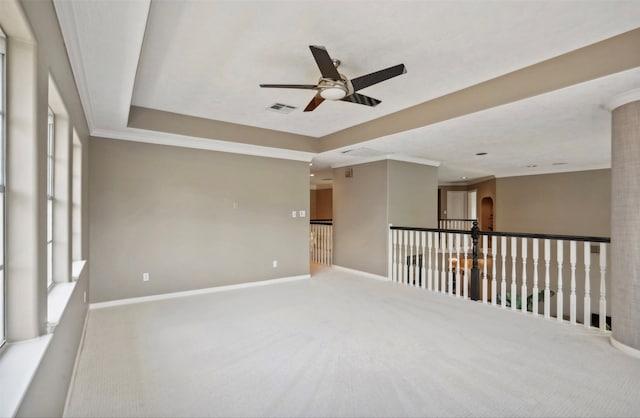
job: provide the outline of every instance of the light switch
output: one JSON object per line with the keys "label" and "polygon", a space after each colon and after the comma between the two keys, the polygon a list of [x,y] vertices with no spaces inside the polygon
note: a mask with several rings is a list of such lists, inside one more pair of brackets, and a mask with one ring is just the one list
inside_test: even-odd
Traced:
{"label": "light switch", "polygon": [[306,211],[302,210],[300,211],[299,212],[299,217],[304,218],[306,215]]}
{"label": "light switch", "polygon": [[297,216],[297,215],[296,211],[292,211],[291,216],[293,217],[291,218],[296,218]]}

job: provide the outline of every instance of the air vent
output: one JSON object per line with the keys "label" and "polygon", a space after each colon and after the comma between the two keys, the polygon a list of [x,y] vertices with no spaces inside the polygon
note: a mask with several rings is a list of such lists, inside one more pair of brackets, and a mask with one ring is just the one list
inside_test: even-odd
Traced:
{"label": "air vent", "polygon": [[280,103],[274,103],[274,104],[267,108],[267,110],[270,110],[275,112],[287,114],[293,111],[296,107]]}

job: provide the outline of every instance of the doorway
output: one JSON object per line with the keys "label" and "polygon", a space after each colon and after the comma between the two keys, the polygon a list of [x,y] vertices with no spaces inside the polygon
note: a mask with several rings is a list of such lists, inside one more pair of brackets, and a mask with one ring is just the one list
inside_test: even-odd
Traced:
{"label": "doorway", "polygon": [[493,231],[494,229],[493,199],[490,197],[484,197],[481,201],[481,223],[480,228],[484,231]]}

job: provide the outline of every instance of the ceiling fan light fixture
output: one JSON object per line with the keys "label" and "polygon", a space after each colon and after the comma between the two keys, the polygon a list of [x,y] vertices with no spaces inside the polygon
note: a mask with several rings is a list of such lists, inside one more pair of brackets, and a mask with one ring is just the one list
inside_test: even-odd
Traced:
{"label": "ceiling fan light fixture", "polygon": [[347,91],[339,85],[335,85],[333,86],[324,88],[320,90],[320,96],[327,100],[340,100],[347,96]]}

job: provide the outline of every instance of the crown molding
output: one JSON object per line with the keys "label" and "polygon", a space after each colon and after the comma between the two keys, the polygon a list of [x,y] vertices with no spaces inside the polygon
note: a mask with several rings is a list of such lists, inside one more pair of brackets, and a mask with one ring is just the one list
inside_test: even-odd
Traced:
{"label": "crown molding", "polygon": [[617,95],[612,98],[605,106],[609,111],[612,111],[619,107],[634,101],[640,101],[640,88],[635,88],[637,89],[630,90]]}
{"label": "crown molding", "polygon": [[97,129],[91,130],[91,136],[103,138],[129,141],[188,148],[264,157],[269,158],[276,158],[288,160],[310,162],[316,154],[307,152],[298,151],[266,147],[261,146],[200,138],[140,130],[128,128],[123,131],[104,129]]}
{"label": "crown molding", "polygon": [[440,162],[433,160],[403,155],[393,154],[384,155],[354,159],[349,162],[343,162],[330,166],[333,168],[339,168],[362,164],[379,161],[388,160],[398,161],[430,166],[436,167],[440,167]]}
{"label": "crown molding", "polygon": [[59,22],[60,29],[63,35],[67,53],[71,68],[90,132],[95,128],[95,117],[90,97],[86,74],[84,67],[81,51],[74,10],[73,11],[74,3],[70,1],[66,1],[54,0],[53,3]]}

